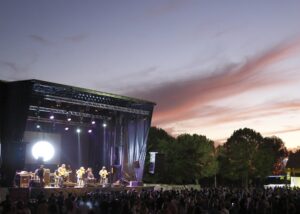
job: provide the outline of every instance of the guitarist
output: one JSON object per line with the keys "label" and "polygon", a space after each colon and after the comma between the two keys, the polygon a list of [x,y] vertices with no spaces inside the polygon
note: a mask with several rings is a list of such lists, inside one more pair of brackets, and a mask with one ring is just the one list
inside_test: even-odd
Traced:
{"label": "guitarist", "polygon": [[110,174],[108,173],[104,165],[100,171],[99,170],[100,180],[100,185],[104,186],[103,187],[108,183],[108,178],[106,177]]}
{"label": "guitarist", "polygon": [[82,187],[84,186],[84,182],[83,177],[85,173],[85,171],[84,167],[79,167],[81,168],[76,171],[77,177],[77,183],[78,187]]}
{"label": "guitarist", "polygon": [[67,171],[66,166],[65,164],[62,164],[57,170],[58,177],[59,181],[57,182],[60,184],[58,185],[62,187],[63,185],[64,180],[66,179],[68,175]]}

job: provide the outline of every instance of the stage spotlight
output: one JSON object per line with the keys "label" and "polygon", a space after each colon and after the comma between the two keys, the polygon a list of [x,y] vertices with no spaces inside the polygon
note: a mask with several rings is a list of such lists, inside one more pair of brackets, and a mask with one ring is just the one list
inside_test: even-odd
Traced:
{"label": "stage spotlight", "polygon": [[90,129],[89,128],[88,133],[92,133],[92,129]]}
{"label": "stage spotlight", "polygon": [[37,159],[42,158],[42,160],[46,162],[52,159],[54,155],[54,148],[49,142],[45,141],[39,141],[33,145],[32,149],[32,153],[33,157],[37,160]]}
{"label": "stage spotlight", "polygon": [[38,123],[36,126],[37,129],[40,129],[41,127]]}
{"label": "stage spotlight", "polygon": [[68,121],[70,122],[72,120],[71,117],[68,117],[67,120]]}
{"label": "stage spotlight", "polygon": [[105,122],[103,122],[102,126],[105,127],[107,127],[107,123]]}
{"label": "stage spotlight", "polygon": [[96,123],[95,120],[93,120],[90,122],[94,125]]}
{"label": "stage spotlight", "polygon": [[54,119],[54,115],[52,113],[52,116],[51,114],[49,118],[52,120]]}
{"label": "stage spotlight", "polygon": [[76,130],[77,133],[80,133],[81,131],[80,127],[79,129],[78,127]]}
{"label": "stage spotlight", "polygon": [[65,131],[68,131],[69,129],[69,127],[65,127]]}

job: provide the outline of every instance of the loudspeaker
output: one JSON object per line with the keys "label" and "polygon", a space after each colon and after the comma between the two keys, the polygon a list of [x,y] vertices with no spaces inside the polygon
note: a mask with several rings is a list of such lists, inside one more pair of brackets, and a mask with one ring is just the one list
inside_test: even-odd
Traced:
{"label": "loudspeaker", "polygon": [[45,186],[49,186],[50,184],[50,169],[44,169],[44,180]]}

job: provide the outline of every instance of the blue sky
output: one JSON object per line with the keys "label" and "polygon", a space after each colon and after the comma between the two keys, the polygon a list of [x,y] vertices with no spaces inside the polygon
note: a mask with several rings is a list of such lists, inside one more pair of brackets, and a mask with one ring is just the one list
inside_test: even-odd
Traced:
{"label": "blue sky", "polygon": [[235,129],[246,127],[252,128],[267,136],[275,135],[281,137],[289,148],[300,146],[300,84],[300,1],[254,0],[250,1],[231,0],[225,1],[175,0],[171,1],[161,0],[142,1],[138,0],[116,1],[49,0],[40,1],[2,0],[0,4],[0,79],[9,80],[29,79],[33,78],[148,99],[157,103],[152,123],[176,135],[183,133],[194,133],[203,134],[212,139],[221,142],[232,134]]}

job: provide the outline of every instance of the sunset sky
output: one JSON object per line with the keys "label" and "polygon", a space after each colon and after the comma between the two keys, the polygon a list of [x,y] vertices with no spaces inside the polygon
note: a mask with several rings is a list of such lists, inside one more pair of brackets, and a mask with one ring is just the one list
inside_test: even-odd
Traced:
{"label": "sunset sky", "polygon": [[205,135],[209,138],[218,142],[223,142],[237,129],[246,127],[251,128],[267,136],[275,135],[281,138],[289,149],[300,145],[300,1],[288,0],[271,0],[267,1],[257,0],[228,0],[224,1],[212,0],[101,0],[1,0],[0,5],[0,80],[10,80],[37,79],[71,85],[146,99],[157,103],[153,117],[153,125],[163,128],[174,136],[184,133],[195,133]]}

